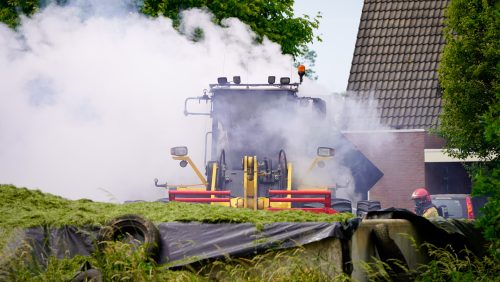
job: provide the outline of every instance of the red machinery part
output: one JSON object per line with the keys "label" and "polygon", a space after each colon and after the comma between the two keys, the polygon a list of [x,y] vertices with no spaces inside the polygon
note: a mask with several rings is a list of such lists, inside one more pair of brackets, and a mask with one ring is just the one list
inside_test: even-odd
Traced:
{"label": "red machinery part", "polygon": [[[267,208],[271,211],[286,210],[301,210],[316,213],[334,214],[338,212],[331,208],[331,192],[326,190],[295,190],[291,191],[283,190],[269,190],[269,202],[285,202],[310,203],[312,202],[325,204],[323,208]],[[230,191],[207,191],[177,190],[169,191],[169,201],[189,202],[200,203],[223,202],[227,202],[230,203]],[[281,198],[283,197],[276,198],[270,197],[274,195],[275,196],[282,195],[323,196],[321,197],[291,198]],[[199,197],[193,198],[177,198],[177,196],[227,196],[225,197],[217,197],[203,198]]]}
{"label": "red machinery part", "polygon": [[[327,190],[290,190],[292,191],[284,190],[269,190],[269,202],[295,202],[299,203],[310,202],[323,203],[325,207],[321,208],[267,208],[271,211],[286,210],[300,210],[318,213],[334,214],[338,212],[331,208],[331,192]],[[324,196],[322,197],[293,198],[274,198],[270,196],[275,196],[279,195],[285,195],[318,196]]]}
{"label": "red machinery part", "polygon": [[[189,202],[200,203],[222,202],[226,202],[230,203],[230,191],[203,191],[177,190],[169,191],[169,201]],[[226,196],[228,197],[220,198],[215,197],[213,198],[178,198],[175,196]]]}
{"label": "red machinery part", "polygon": [[325,203],[327,206],[325,198],[270,198],[269,201],[272,202],[302,202],[302,203],[306,202],[310,202]]}
{"label": "red machinery part", "polygon": [[230,191],[213,191],[199,190],[201,191],[193,190],[171,190],[170,192],[169,190],[169,195],[223,195],[230,196]]}
{"label": "red machinery part", "polygon": [[294,210],[299,210],[316,213],[333,214],[339,213],[337,211],[331,208],[269,208],[266,210],[273,211]]}

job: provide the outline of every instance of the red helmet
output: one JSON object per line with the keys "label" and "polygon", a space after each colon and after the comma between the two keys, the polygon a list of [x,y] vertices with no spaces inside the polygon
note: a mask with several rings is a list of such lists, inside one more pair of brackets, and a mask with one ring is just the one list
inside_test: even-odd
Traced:
{"label": "red helmet", "polygon": [[425,188],[418,188],[412,193],[412,197],[410,197],[414,200],[418,199],[423,200],[424,198],[426,202],[430,202],[431,200],[430,196],[428,192]]}

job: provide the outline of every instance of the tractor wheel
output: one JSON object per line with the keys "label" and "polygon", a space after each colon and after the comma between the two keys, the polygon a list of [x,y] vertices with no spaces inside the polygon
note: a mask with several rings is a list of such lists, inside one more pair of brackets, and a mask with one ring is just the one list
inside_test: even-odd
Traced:
{"label": "tractor wheel", "polygon": [[280,150],[279,154],[278,163],[278,167],[280,171],[279,186],[280,190],[285,190],[287,189],[288,179],[288,171],[287,160],[286,155],[284,150]]}
{"label": "tractor wheel", "polygon": [[331,201],[331,208],[333,208],[335,210],[340,213],[346,213],[344,212],[352,213],[352,204],[350,200],[341,198],[333,198]]}
{"label": "tractor wheel", "polygon": [[[331,201],[331,208],[340,213],[345,213],[347,212],[352,213],[352,208],[351,201],[347,199],[337,198],[333,198]],[[306,203],[302,205],[305,208],[323,208],[325,204],[321,203]]]}
{"label": "tractor wheel", "polygon": [[216,182],[216,188],[218,188],[220,190],[224,190],[225,186],[225,174],[227,166],[226,163],[225,155],[225,151],[224,148],[221,152],[221,154],[219,160],[219,169],[218,169],[216,177],[217,177]]}
{"label": "tractor wheel", "polygon": [[214,164],[217,164],[217,169],[215,182],[215,186],[216,190],[224,190],[225,186],[225,173],[227,165],[226,166],[225,156],[225,152],[226,151],[222,150],[220,155],[219,162],[214,161],[210,161],[208,162],[206,167],[207,185],[207,191],[211,190],[212,176],[213,168]]}
{"label": "tractor wheel", "polygon": [[132,244],[137,246],[144,245],[145,247],[146,256],[157,260],[158,258],[160,242],[160,234],[158,228],[150,221],[140,216],[131,214],[129,215],[123,215],[112,220],[104,227],[99,232],[98,246],[101,247],[105,246],[105,241],[120,241]]}
{"label": "tractor wheel", "polygon": [[369,211],[373,211],[380,210],[381,208],[381,206],[380,201],[373,201],[365,200],[361,200],[357,202],[357,209],[356,213],[358,217],[364,217]]}
{"label": "tractor wheel", "polygon": [[[214,164],[218,163],[214,161],[209,161],[207,164],[206,170],[207,182],[207,189],[205,190],[210,191],[211,189],[212,177],[212,173],[214,165]],[[215,183],[215,187],[217,188],[219,183],[218,182],[218,178],[216,175]],[[219,168],[217,173],[218,174],[219,172]]]}

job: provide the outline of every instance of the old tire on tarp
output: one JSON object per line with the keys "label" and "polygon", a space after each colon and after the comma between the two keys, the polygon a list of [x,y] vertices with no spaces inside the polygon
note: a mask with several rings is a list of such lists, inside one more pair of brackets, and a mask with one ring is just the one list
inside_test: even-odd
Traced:
{"label": "old tire on tarp", "polygon": [[121,241],[133,244],[138,246],[143,244],[145,248],[145,254],[149,257],[157,260],[158,258],[160,243],[160,233],[157,227],[150,221],[138,215],[130,214],[115,218],[108,222],[108,224],[99,231],[98,242],[99,247],[104,246],[106,241]]}
{"label": "old tire on tarp", "polygon": [[99,270],[95,269],[89,269],[87,270],[78,272],[75,277],[70,281],[72,282],[101,282],[102,280],[102,274]]}

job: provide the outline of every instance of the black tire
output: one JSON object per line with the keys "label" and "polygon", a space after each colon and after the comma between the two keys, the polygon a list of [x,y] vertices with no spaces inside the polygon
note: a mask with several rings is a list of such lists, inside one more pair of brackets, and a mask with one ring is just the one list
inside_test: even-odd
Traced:
{"label": "black tire", "polygon": [[102,280],[102,274],[99,270],[95,269],[91,269],[87,270],[78,272],[75,276],[71,281],[74,282],[101,282]]}
{"label": "black tire", "polygon": [[104,247],[106,241],[121,241],[133,244],[138,246],[143,244],[145,247],[145,252],[148,257],[158,260],[160,241],[160,234],[158,228],[150,221],[138,215],[129,214],[118,217],[112,220],[104,227],[99,232],[98,247]]}
{"label": "black tire", "polygon": [[370,201],[370,211],[379,210],[381,209],[381,205],[380,201],[377,201],[374,200]]}
{"label": "black tire", "polygon": [[[351,201],[347,199],[337,198],[333,198],[331,201],[331,208],[340,213],[352,213],[352,206]],[[308,208],[324,208],[324,204],[322,203],[303,203],[302,205],[298,205],[295,207]]]}
{"label": "black tire", "polygon": [[221,154],[219,160],[219,165],[216,177],[217,177],[216,182],[216,190],[225,190],[225,175],[227,167],[225,155],[225,151],[224,148],[221,152]]}
{"label": "black tire", "polygon": [[[211,190],[212,176],[213,166],[218,162],[214,161],[209,161],[207,164],[206,170],[207,182],[207,189],[205,190],[209,191]],[[218,187],[218,177],[216,177],[215,186],[216,187]]]}
{"label": "black tire", "polygon": [[278,167],[280,171],[279,185],[279,189],[281,190],[285,190],[287,189],[288,181],[288,167],[286,155],[284,150],[280,150],[278,158]]}
{"label": "black tire", "polygon": [[225,174],[227,166],[226,164],[225,155],[225,150],[222,150],[219,158],[219,162],[214,161],[210,161],[208,162],[206,167],[207,185],[207,191],[211,191],[212,176],[213,168],[214,164],[217,164],[217,170],[215,182],[215,186],[216,190],[224,190],[225,188]]}
{"label": "black tire", "polygon": [[372,200],[362,200],[357,202],[357,207],[367,211],[381,210],[381,206],[380,201]]}
{"label": "black tire", "polygon": [[352,213],[352,204],[350,200],[341,198],[333,198],[331,201],[331,208],[341,213],[346,213],[344,212]]}
{"label": "black tire", "polygon": [[361,200],[357,202],[357,209],[356,213],[358,217],[362,217],[367,213],[370,211],[374,211],[382,209],[381,208],[381,206],[380,201],[375,201]]}

